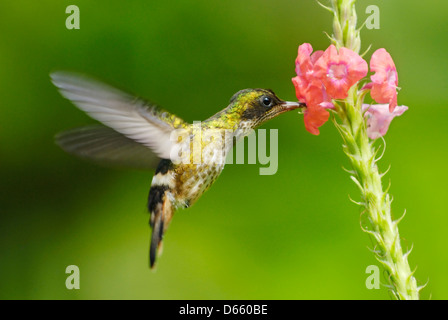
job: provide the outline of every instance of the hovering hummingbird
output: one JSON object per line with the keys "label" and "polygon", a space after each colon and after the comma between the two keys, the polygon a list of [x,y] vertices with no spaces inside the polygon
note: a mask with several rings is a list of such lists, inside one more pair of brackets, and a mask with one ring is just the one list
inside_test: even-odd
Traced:
{"label": "hovering hummingbird", "polygon": [[[188,124],[178,117],[142,99],[84,75],[67,72],[53,72],[50,77],[62,95],[93,118],[105,124],[78,128],[60,133],[56,137],[57,144],[67,152],[102,164],[143,169],[155,169],[150,189],[147,203],[150,214],[150,224],[152,231],[149,259],[151,268],[154,267],[157,255],[161,248],[163,236],[168,227],[176,209],[189,207],[206,191],[222,172],[225,164],[224,159],[237,140],[243,137],[262,124],[282,113],[306,106],[302,103],[282,101],[271,90],[259,89],[248,89],[240,90],[231,97],[229,105],[225,108],[201,123],[199,133],[205,135],[211,131],[224,139],[200,140],[199,161],[192,161],[198,154],[198,150],[194,150],[186,157],[187,161],[173,160],[173,154],[178,155],[180,148],[175,149],[181,144],[193,146],[198,133],[192,124]],[[175,131],[183,131],[183,138],[172,138]]]}

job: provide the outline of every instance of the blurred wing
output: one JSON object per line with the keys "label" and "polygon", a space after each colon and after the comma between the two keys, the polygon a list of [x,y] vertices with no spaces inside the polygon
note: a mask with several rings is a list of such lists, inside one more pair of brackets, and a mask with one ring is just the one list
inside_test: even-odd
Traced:
{"label": "blurred wing", "polygon": [[73,129],[59,133],[55,138],[58,145],[64,150],[69,153],[80,157],[103,165],[126,168],[145,169],[155,169],[160,160],[149,148],[107,127],[98,125]]}
{"label": "blurred wing", "polygon": [[86,112],[93,118],[99,121],[118,132],[135,141],[150,148],[158,157],[168,159],[170,158],[170,153],[173,143],[170,139],[171,132],[175,129],[182,128],[185,124],[183,120],[141,99],[113,87],[79,74],[67,72],[55,72],[50,75],[54,85],[58,87],[62,95],[71,101],[80,109]]}

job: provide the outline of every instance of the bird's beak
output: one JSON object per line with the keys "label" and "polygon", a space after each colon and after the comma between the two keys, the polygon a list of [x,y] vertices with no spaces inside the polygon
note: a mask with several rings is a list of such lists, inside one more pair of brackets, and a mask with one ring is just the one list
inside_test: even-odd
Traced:
{"label": "bird's beak", "polygon": [[288,111],[300,108],[306,107],[306,104],[298,102],[284,101],[286,102],[281,103],[281,107],[286,111]]}

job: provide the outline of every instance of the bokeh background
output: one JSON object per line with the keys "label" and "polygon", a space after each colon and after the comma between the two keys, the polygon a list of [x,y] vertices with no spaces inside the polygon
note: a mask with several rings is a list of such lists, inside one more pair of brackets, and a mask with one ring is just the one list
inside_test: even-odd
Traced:
{"label": "bokeh background", "polygon": [[[145,206],[152,173],[101,168],[67,155],[54,144],[55,132],[95,122],[59,95],[49,80],[49,72],[58,69],[74,70],[94,75],[150,99],[189,121],[205,119],[227,105],[229,98],[238,90],[249,87],[272,88],[282,99],[295,100],[291,78],[294,74],[294,61],[298,44],[309,42],[318,50],[329,46],[324,31],[331,32],[331,16],[313,1],[269,0],[224,1],[196,0],[152,1],[31,1],[0,1],[0,299],[389,299],[388,289],[368,290],[365,285],[367,265],[378,264],[370,251],[371,240],[360,228],[360,209],[349,201],[348,195],[359,200],[358,190],[341,167],[348,165],[341,148],[341,139],[331,122],[322,127],[320,136],[312,136],[305,131],[302,118],[294,112],[283,115],[263,127],[279,129],[279,170],[274,176],[258,175],[259,165],[228,165],[217,182],[192,208],[177,213],[164,241],[164,251],[155,273],[148,269],[149,225]],[[365,6],[376,3],[380,9],[380,29],[362,31],[363,51],[372,43],[372,51],[383,46],[392,54],[398,69],[400,81],[399,104],[409,105],[409,111],[393,122],[387,136],[387,150],[380,164],[382,170],[392,167],[384,182],[392,181],[393,213],[396,218],[407,208],[407,215],[399,226],[404,248],[415,245],[410,261],[420,285],[430,280],[421,298],[446,299],[448,283],[447,180],[447,117],[448,49],[446,15],[448,3],[437,1],[358,1],[359,21],[366,19]],[[81,290],[67,290],[65,268],[73,264],[80,267]],[[67,30],[65,8],[72,3],[80,7],[80,30]]]}

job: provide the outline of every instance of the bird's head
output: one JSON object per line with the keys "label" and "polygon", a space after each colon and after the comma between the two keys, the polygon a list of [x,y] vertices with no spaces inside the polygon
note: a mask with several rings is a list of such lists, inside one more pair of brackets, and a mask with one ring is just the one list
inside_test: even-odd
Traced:
{"label": "bird's head", "polygon": [[247,128],[254,129],[269,120],[285,112],[299,108],[305,107],[304,103],[284,101],[277,97],[273,91],[265,89],[245,89],[239,91],[231,97],[229,108],[226,109],[230,121],[234,121]]}

